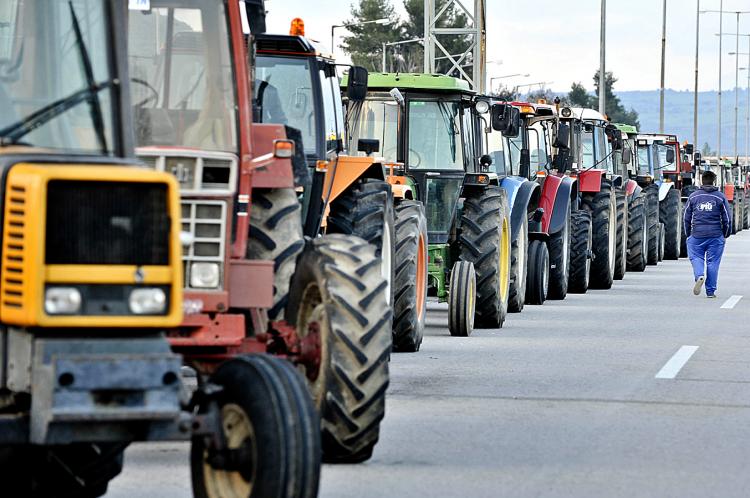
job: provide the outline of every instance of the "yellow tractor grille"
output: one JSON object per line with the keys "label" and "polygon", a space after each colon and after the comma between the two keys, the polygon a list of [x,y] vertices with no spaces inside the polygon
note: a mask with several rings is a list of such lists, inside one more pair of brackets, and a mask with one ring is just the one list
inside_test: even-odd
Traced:
{"label": "yellow tractor grille", "polygon": [[27,204],[26,187],[18,185],[10,185],[5,212],[7,230],[3,245],[3,274],[2,299],[5,306],[12,308],[22,308],[23,304],[24,263],[25,235],[25,220]]}

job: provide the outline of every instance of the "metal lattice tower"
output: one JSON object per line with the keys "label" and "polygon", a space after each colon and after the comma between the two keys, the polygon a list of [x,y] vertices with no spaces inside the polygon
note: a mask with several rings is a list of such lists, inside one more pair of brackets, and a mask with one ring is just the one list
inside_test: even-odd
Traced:
{"label": "metal lattice tower", "polygon": [[[437,73],[437,61],[444,60],[450,64],[447,74],[457,71],[461,78],[467,80],[472,88],[481,93],[485,91],[486,75],[486,43],[485,20],[485,0],[447,0],[440,10],[436,10],[436,0],[424,0],[425,6],[425,21],[424,30],[425,46],[424,73]],[[447,36],[457,36],[465,36],[469,42],[467,48],[464,52],[456,54],[450,54],[441,41]],[[446,20],[451,6],[455,6],[456,12],[466,15],[469,25],[465,27],[439,27],[442,21]],[[473,9],[467,8],[466,4],[472,5]]]}

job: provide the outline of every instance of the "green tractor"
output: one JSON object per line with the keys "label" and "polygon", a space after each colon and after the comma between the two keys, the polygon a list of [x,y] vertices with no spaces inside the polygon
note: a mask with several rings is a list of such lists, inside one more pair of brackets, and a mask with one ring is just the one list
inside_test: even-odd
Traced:
{"label": "green tractor", "polygon": [[381,153],[408,190],[407,195],[422,202],[426,208],[428,236],[428,293],[449,305],[449,331],[453,336],[469,336],[475,328],[502,328],[507,313],[510,273],[510,209],[507,194],[498,184],[497,175],[490,171],[491,159],[481,154],[483,127],[489,126],[490,106],[486,102],[478,103],[465,81],[450,77],[426,74],[404,74],[376,73],[369,76],[367,97],[362,105],[350,110],[347,117],[351,150],[357,150],[359,141],[378,139],[381,145]]}

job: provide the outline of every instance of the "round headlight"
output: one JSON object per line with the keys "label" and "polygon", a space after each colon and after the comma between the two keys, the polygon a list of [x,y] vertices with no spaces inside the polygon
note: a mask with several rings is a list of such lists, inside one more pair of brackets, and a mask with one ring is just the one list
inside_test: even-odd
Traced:
{"label": "round headlight", "polygon": [[566,118],[570,117],[572,114],[572,109],[568,107],[564,107],[561,111],[561,115]]}
{"label": "round headlight", "polygon": [[137,288],[131,291],[129,298],[129,307],[131,312],[138,315],[147,314],[156,314],[163,313],[166,308],[166,296],[164,291],[159,288]]}
{"label": "round headlight", "polygon": [[478,100],[475,104],[475,111],[480,114],[484,114],[488,112],[490,108],[490,106],[488,102],[484,100]]}
{"label": "round headlight", "polygon": [[190,268],[190,286],[193,288],[217,288],[220,283],[220,269],[218,263],[194,262]]}
{"label": "round headlight", "polygon": [[67,314],[72,314],[77,312],[81,309],[82,300],[81,295],[78,289],[71,287],[51,287],[46,290],[45,295],[45,312],[50,315]]}

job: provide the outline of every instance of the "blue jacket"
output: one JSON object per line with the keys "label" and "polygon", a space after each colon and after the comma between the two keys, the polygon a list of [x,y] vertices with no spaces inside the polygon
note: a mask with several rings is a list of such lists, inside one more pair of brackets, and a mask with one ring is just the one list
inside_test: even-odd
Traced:
{"label": "blue jacket", "polygon": [[703,185],[689,196],[684,214],[683,224],[686,235],[701,238],[728,237],[731,233],[731,221],[729,204],[723,193],[719,191],[717,187]]}

